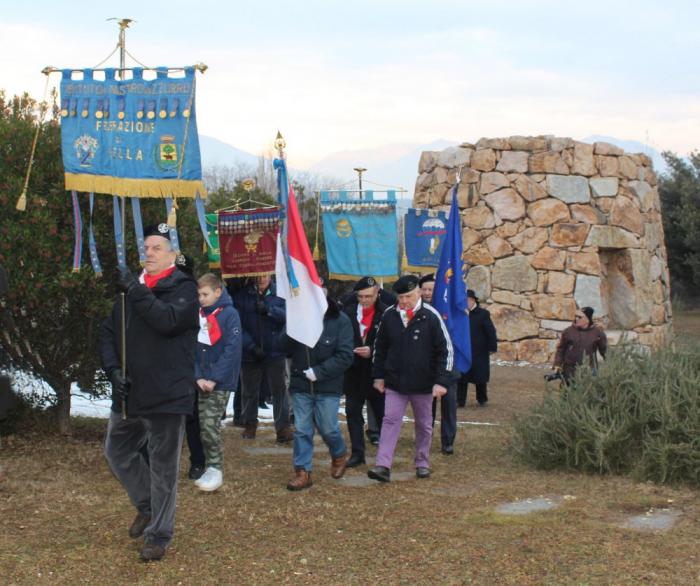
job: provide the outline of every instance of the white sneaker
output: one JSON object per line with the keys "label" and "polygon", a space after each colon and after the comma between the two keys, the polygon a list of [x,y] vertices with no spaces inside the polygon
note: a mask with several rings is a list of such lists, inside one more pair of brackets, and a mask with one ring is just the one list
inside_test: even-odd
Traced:
{"label": "white sneaker", "polygon": [[219,489],[223,483],[223,475],[221,470],[212,467],[208,467],[200,479],[195,482],[195,484],[200,490],[209,492]]}

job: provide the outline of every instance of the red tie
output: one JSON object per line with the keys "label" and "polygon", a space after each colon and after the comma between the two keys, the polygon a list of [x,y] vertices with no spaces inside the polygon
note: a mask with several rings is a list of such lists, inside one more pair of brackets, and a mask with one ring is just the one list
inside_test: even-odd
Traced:
{"label": "red tie", "polygon": [[412,309],[407,309],[406,312],[407,315],[408,321],[412,320],[414,314],[414,310],[411,308]]}

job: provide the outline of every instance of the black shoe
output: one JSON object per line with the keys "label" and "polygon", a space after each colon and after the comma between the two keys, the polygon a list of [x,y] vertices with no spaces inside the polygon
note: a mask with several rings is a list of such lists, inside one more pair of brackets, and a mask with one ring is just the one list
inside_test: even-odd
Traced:
{"label": "black shoe", "polygon": [[454,448],[452,444],[450,444],[442,446],[441,452],[446,455],[450,455],[454,454]]}
{"label": "black shoe", "polygon": [[420,479],[429,478],[431,475],[431,471],[429,468],[423,467],[417,467],[416,470],[416,477]]}
{"label": "black shoe", "polygon": [[457,407],[460,408],[464,408],[466,407],[466,403],[459,403],[458,401]]}
{"label": "black shoe", "polygon": [[382,482],[390,482],[391,473],[390,469],[382,466],[376,466],[368,470],[367,474],[370,479],[376,480]]}
{"label": "black shoe", "polygon": [[346,468],[352,468],[357,467],[366,463],[365,459],[363,455],[356,454],[352,454],[348,460],[346,464]]}
{"label": "black shoe", "polygon": [[483,402],[479,402],[478,405],[480,407],[486,407],[488,402],[489,401],[481,401]]}
{"label": "black shoe", "polygon": [[188,478],[192,480],[198,480],[203,474],[205,470],[205,466],[193,465],[190,468],[188,475]]}
{"label": "black shoe", "polygon": [[139,512],[132,523],[128,531],[129,537],[136,539],[142,536],[143,532],[150,522],[151,516]]}
{"label": "black shoe", "polygon": [[162,559],[165,554],[165,548],[162,546],[154,544],[146,543],[141,550],[140,555],[141,560],[148,562],[149,561],[158,561]]}
{"label": "black shoe", "polygon": [[380,445],[379,444],[380,439],[378,435],[373,434],[369,436],[369,440],[371,444],[371,445],[376,446]]}

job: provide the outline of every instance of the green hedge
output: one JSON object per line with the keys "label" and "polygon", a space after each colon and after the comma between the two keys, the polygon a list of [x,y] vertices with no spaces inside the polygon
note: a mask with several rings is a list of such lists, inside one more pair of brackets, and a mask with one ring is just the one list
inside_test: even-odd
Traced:
{"label": "green hedge", "polygon": [[687,342],[677,342],[671,347],[647,354],[627,345],[612,349],[595,377],[588,368],[580,368],[570,386],[559,391],[550,390],[542,403],[516,422],[514,449],[527,462],[541,469],[563,468],[603,474],[629,474],[639,479],[665,483],[679,482],[700,485],[700,344]]}

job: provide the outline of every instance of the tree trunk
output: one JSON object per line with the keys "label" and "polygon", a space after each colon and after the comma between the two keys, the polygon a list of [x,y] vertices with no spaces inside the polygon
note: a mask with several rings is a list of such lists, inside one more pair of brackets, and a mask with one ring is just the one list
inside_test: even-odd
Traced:
{"label": "tree trunk", "polygon": [[64,381],[55,387],[57,398],[56,415],[59,432],[64,435],[71,435],[72,433],[70,420],[71,400],[71,396],[70,392],[71,388],[71,381]]}

